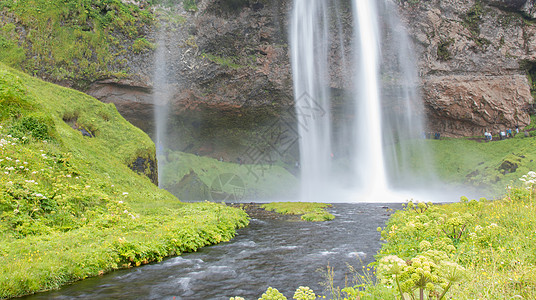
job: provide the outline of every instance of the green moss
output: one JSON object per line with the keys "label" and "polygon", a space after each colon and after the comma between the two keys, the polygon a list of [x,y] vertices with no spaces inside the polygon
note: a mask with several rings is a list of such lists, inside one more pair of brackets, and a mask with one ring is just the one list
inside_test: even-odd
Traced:
{"label": "green moss", "polygon": [[536,101],[536,63],[535,61],[525,60],[521,60],[519,63],[521,69],[525,70],[530,87],[532,96]]}
{"label": "green moss", "polygon": [[440,60],[445,61],[450,59],[451,58],[451,54],[448,48],[454,43],[454,39],[450,38],[452,39],[444,40],[442,40],[438,46],[437,51],[437,55]]}
{"label": "green moss", "polygon": [[332,220],[335,218],[332,214],[328,213],[325,209],[332,206],[329,204],[320,203],[304,202],[271,202],[273,203],[264,204],[260,207],[269,211],[274,211],[280,214],[293,215],[302,215],[301,219],[305,221],[327,221]]}
{"label": "green moss", "polygon": [[476,1],[475,5],[463,16],[463,25],[467,28],[468,28],[471,33],[473,37],[478,37],[480,34],[480,24],[484,10],[481,2],[480,1]]}
{"label": "green moss", "polygon": [[194,12],[198,10],[196,0],[183,0],[183,6],[184,10],[189,11],[190,11]]}
{"label": "green moss", "polygon": [[144,25],[152,23],[153,17],[149,10],[144,11],[135,5],[125,4],[119,0],[78,0],[22,1],[6,0],[0,15],[9,15],[11,19],[16,19],[17,23],[5,23],[0,33],[0,47],[5,48],[0,53],[0,61],[46,79],[56,81],[71,80],[82,88],[86,83],[102,77],[109,77],[126,68],[126,62],[120,59],[118,55],[132,48],[137,49],[140,44],[137,38],[141,38]]}
{"label": "green moss", "polygon": [[153,50],[157,47],[154,44],[148,41],[144,38],[139,38],[135,40],[132,46],[132,48],[133,52],[138,54],[144,52],[151,51],[149,50]]}
{"label": "green moss", "polygon": [[232,69],[238,69],[246,67],[247,66],[240,65],[234,62],[238,60],[238,58],[228,57],[223,57],[207,53],[203,53],[201,56],[219,65]]}

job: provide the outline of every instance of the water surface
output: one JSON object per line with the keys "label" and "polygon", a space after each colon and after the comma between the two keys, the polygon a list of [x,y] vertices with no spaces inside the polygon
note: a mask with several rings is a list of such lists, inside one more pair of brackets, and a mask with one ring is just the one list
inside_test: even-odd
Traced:
{"label": "water surface", "polygon": [[330,210],[336,217],[334,221],[317,223],[294,221],[264,217],[252,219],[248,227],[238,230],[237,235],[232,241],[204,248],[197,252],[167,259],[161,262],[131,269],[112,272],[106,275],[78,282],[58,290],[26,297],[26,299],[174,299],[228,299],[233,296],[241,296],[247,299],[258,299],[269,286],[276,288],[290,298],[297,287],[301,285],[312,287],[318,295],[324,289],[319,283],[324,280],[319,269],[325,270],[328,264],[335,269],[337,284],[344,288],[344,276],[348,275],[347,262],[360,270],[362,265],[373,261],[373,255],[378,251],[381,244],[379,233],[375,230],[379,226],[384,226],[389,214],[387,207],[400,208],[400,204],[391,204],[363,203],[361,204],[335,204]]}

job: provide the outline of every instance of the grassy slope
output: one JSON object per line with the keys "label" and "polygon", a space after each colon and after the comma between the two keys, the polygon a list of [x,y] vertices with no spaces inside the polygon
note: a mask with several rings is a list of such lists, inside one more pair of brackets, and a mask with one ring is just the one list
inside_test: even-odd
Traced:
{"label": "grassy slope", "polygon": [[[251,200],[268,199],[275,199],[279,196],[288,196],[294,190],[298,183],[296,178],[281,166],[257,165],[240,165],[235,163],[225,162],[221,162],[215,159],[179,152],[173,152],[168,155],[169,160],[165,165],[163,169],[164,178],[162,183],[164,187],[171,186],[178,183],[182,178],[193,170],[204,184],[210,188],[213,184],[214,180],[223,174],[235,174],[243,183],[245,189],[243,199]],[[234,193],[232,185],[226,185],[223,190],[230,194]]]}
{"label": "grassy slope", "polygon": [[[482,189],[486,197],[504,195],[505,187],[531,170],[536,170],[536,137],[525,138],[521,134],[514,138],[501,141],[494,141],[488,143],[465,139],[449,139],[420,141],[408,147],[423,147],[422,143],[427,143],[423,146],[430,148],[434,168],[439,179],[445,182],[468,185]],[[414,157],[412,164],[418,166],[421,162],[418,157]],[[510,163],[518,167],[513,173],[508,167]]]}
{"label": "grassy slope", "polygon": [[[198,247],[231,239],[235,228],[247,224],[246,215],[241,211],[212,203],[184,204],[168,193],[155,187],[149,179],[130,170],[126,164],[137,156],[154,156],[154,146],[147,136],[124,120],[112,105],[103,104],[84,94],[43,82],[0,64],[0,137],[2,141],[0,154],[0,297],[10,297],[58,287],[63,284],[119,268],[142,264],[186,251],[195,251]],[[84,137],[63,120],[75,118],[78,124],[95,132],[95,138]]]}

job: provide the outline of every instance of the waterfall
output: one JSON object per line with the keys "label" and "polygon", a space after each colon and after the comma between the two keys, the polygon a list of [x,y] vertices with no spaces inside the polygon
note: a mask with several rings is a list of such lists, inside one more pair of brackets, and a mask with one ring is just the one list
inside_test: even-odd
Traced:
{"label": "waterfall", "polygon": [[[388,0],[352,0],[348,13],[352,15],[353,34],[349,58],[344,55],[340,15],[340,8],[337,1],[323,0],[295,0],[291,20],[290,41],[296,113],[300,136],[301,201],[351,201],[382,202],[403,201],[405,197],[399,190],[412,188],[425,177],[430,178],[433,172],[425,170],[427,157],[425,147],[421,142],[423,129],[422,102],[417,89],[418,79],[410,43],[396,13],[396,5]],[[330,89],[334,80],[333,70],[329,67],[333,62],[348,68],[353,80],[347,85],[340,115],[335,117],[334,108],[336,104]],[[422,162],[418,173],[410,160],[417,158]],[[339,51],[342,63],[333,61],[335,51]],[[336,19],[332,22],[327,18],[334,15]],[[336,14],[330,14],[333,5]]]}
{"label": "waterfall", "polygon": [[301,190],[301,198],[305,201],[317,201],[321,198],[329,183],[328,179],[331,171],[331,127],[329,85],[327,53],[329,42],[328,32],[327,7],[323,1],[296,0],[292,18],[291,30],[292,42],[292,63],[294,86],[294,91],[298,129],[300,137],[300,161],[302,185]]}
{"label": "waterfall", "polygon": [[155,54],[155,71],[153,75],[153,99],[155,130],[154,138],[156,149],[156,153],[158,168],[158,183],[161,188],[163,181],[163,166],[165,163],[164,149],[166,149],[168,142],[168,104],[170,96],[169,86],[167,80],[166,46],[164,33],[161,29],[158,35],[157,47]]}
{"label": "waterfall", "polygon": [[356,77],[355,88],[356,118],[354,126],[356,132],[354,149],[356,157],[354,164],[361,190],[367,195],[375,194],[387,190],[387,179],[384,160],[382,137],[382,120],[379,78],[380,39],[377,16],[375,5],[376,0],[353,0],[353,13],[355,20],[355,28],[360,29],[355,32],[356,45],[360,51],[355,53],[356,69],[359,73]]}

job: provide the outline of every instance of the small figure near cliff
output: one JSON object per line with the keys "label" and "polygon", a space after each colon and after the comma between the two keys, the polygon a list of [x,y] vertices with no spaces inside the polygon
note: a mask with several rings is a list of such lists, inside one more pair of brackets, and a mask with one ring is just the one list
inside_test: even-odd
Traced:
{"label": "small figure near cliff", "polygon": [[516,133],[516,135],[519,134],[519,127],[517,124],[515,128],[517,129],[515,129]]}
{"label": "small figure near cliff", "polygon": [[491,134],[489,132],[485,131],[484,136],[485,136],[485,140],[488,142],[491,141]]}
{"label": "small figure near cliff", "polygon": [[505,131],[500,131],[500,140],[502,140],[506,139],[506,135]]}
{"label": "small figure near cliff", "polygon": [[512,136],[512,129],[507,129],[507,138],[511,138]]}

